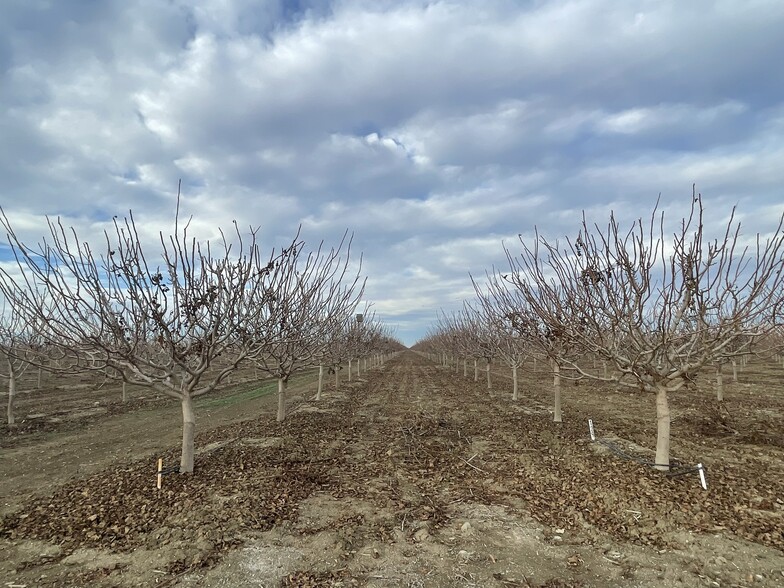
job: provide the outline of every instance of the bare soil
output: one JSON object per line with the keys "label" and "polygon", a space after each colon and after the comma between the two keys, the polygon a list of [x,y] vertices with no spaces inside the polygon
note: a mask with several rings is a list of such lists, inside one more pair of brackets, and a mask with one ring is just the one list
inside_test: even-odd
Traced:
{"label": "bare soil", "polygon": [[[64,378],[48,378],[41,389],[31,386],[21,391],[16,402],[17,424],[12,427],[2,426],[0,440],[0,516],[15,510],[20,502],[34,494],[44,493],[72,478],[101,471],[116,465],[176,447],[181,441],[181,408],[179,402],[146,387],[128,386],[127,400],[123,403],[120,384],[101,382],[92,384],[75,376]],[[196,400],[197,430],[204,431],[261,414],[275,406],[276,381],[271,379],[249,380],[228,386]],[[293,405],[302,400],[301,394],[315,388],[316,376],[312,369],[293,376],[290,384],[289,397]],[[248,378],[252,374],[240,374]]]}
{"label": "bare soil", "polygon": [[[408,351],[337,390],[331,384],[320,404],[310,400],[313,384],[300,385],[304,399],[283,423],[276,423],[270,396],[201,407],[195,474],[165,476],[162,491],[155,488],[155,456],[162,455],[168,465],[178,461],[179,419],[178,406],[146,407],[118,415],[93,415],[83,430],[57,430],[18,439],[3,450],[0,484],[6,515],[0,524],[0,586],[312,586],[439,587],[784,586],[784,452],[782,448],[784,401],[779,371],[767,368],[743,375],[740,382],[728,384],[724,406],[716,404],[708,381],[673,399],[673,455],[685,465],[705,464],[709,490],[703,490],[694,471],[670,477],[627,458],[650,458],[654,432],[653,399],[591,385],[567,386],[564,391],[564,424],[551,423],[549,375],[542,373],[523,375],[522,400],[512,403],[509,383],[498,376],[494,390]],[[587,418],[594,419],[601,442],[588,440]]]}

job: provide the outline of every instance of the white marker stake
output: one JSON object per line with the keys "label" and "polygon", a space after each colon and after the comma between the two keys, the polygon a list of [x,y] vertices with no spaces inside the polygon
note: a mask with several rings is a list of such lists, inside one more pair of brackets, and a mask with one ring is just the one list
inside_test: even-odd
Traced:
{"label": "white marker stake", "polygon": [[158,461],[157,485],[157,489],[160,490],[162,485],[162,459],[159,458]]}
{"label": "white marker stake", "polygon": [[591,441],[595,441],[595,434],[592,419],[588,419],[589,430]]}
{"label": "white marker stake", "polygon": [[707,491],[707,484],[703,466],[700,462],[697,466],[699,473],[702,488]]}

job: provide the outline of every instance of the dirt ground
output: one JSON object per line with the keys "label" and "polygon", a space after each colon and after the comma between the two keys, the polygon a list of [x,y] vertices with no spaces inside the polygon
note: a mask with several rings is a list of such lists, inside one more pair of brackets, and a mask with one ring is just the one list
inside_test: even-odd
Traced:
{"label": "dirt ground", "polygon": [[[206,399],[198,414],[196,473],[165,476],[162,491],[155,490],[155,458],[160,454],[168,465],[178,462],[179,408],[173,403],[91,415],[76,426],[7,436],[3,443],[0,488],[5,516],[0,524],[0,586],[111,586],[252,587],[301,586],[435,587],[784,586],[784,369],[754,365],[735,383],[728,382],[724,406],[719,407],[706,380],[699,389],[673,398],[673,456],[687,466],[704,463],[709,488],[703,491],[696,471],[669,477],[623,457],[650,458],[654,444],[653,398],[584,384],[564,388],[564,424],[551,423],[549,375],[541,373],[523,375],[521,400],[512,403],[509,381],[495,373],[493,390],[409,351],[336,390],[331,383],[321,403],[310,400],[315,385],[304,379],[292,393],[304,396],[283,424],[275,423],[272,398],[247,384]],[[588,440],[587,418],[594,420],[600,442]]]}
{"label": "dirt ground", "polygon": [[[36,494],[48,491],[71,478],[93,473],[176,446],[181,440],[181,409],[179,403],[148,388],[128,386],[127,401],[123,403],[120,384],[101,382],[92,384],[80,380],[78,376],[46,377],[40,390],[35,385],[34,373],[30,380],[25,382],[16,402],[17,425],[11,428],[4,424],[0,430],[0,516],[16,509],[20,501]],[[226,386],[212,394],[196,401],[197,429],[202,431],[264,413],[274,405],[275,380],[246,381]],[[301,400],[302,392],[315,387],[316,375],[312,369],[292,377],[289,393],[295,401]],[[239,374],[248,379],[251,374]]]}

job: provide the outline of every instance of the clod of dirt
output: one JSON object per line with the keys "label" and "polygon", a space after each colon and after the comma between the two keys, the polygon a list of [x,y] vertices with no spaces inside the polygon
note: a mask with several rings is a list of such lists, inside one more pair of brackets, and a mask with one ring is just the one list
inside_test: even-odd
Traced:
{"label": "clod of dirt", "polygon": [[413,537],[414,541],[419,542],[423,542],[427,540],[430,536],[429,530],[425,528],[421,528],[414,533]]}

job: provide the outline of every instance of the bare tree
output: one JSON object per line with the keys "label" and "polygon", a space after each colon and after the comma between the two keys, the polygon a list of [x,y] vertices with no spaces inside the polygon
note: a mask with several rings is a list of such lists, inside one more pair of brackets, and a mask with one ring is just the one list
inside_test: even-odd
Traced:
{"label": "bare tree", "polygon": [[356,376],[361,375],[361,359],[365,357],[379,335],[379,325],[376,321],[374,312],[370,312],[370,305],[366,305],[362,311],[355,314],[348,322],[347,328],[345,332],[345,339],[348,363],[348,381],[351,381],[354,362],[356,362]]}
{"label": "bare tree", "polygon": [[0,377],[8,379],[7,420],[8,426],[15,425],[15,414],[14,409],[18,383],[21,376],[33,363],[36,356],[40,354],[40,343],[37,339],[35,330],[28,321],[26,317],[12,306],[8,307],[4,304],[0,312],[0,373]]}
{"label": "bare tree", "polygon": [[[222,231],[219,244],[201,243],[189,235],[189,224],[180,225],[178,209],[173,236],[160,235],[160,250],[152,256],[145,252],[132,213],[126,219],[114,219],[113,229],[105,231],[103,247],[96,247],[80,240],[75,230],[65,228],[60,220],[48,220],[49,237],[33,248],[21,242],[4,213],[0,218],[14,253],[20,278],[1,270],[0,289],[25,320],[40,325],[40,334],[50,345],[70,347],[79,358],[80,368],[106,372],[109,367],[129,382],[155,388],[181,403],[183,428],[180,472],[193,472],[195,421],[193,400],[214,390],[260,342],[244,336],[243,325],[257,322],[262,309],[257,302],[266,299],[285,255],[262,258],[257,241],[257,229],[243,235],[235,223],[231,241]],[[208,371],[217,357],[232,355],[220,371]]]}
{"label": "bare tree", "polygon": [[355,321],[351,330],[351,358],[356,360],[357,366],[357,375],[361,375],[361,369],[367,370],[367,359],[380,339],[382,329],[382,325],[377,319],[374,312],[370,311],[370,307],[368,304],[362,312],[355,314]]}
{"label": "bare tree", "polygon": [[335,383],[335,391],[339,389],[340,372],[342,369],[342,364],[348,360],[351,354],[350,345],[350,324],[355,318],[352,316],[346,318],[341,322],[336,322],[333,329],[328,332],[321,343],[319,355],[319,364],[320,368],[319,377],[319,383],[317,395],[317,400],[320,399],[323,383],[324,367],[328,367],[328,373],[334,375]]}
{"label": "bare tree", "polygon": [[442,365],[448,365],[448,358],[452,356],[456,358],[463,357],[464,376],[467,376],[467,358],[473,359],[473,380],[478,383],[478,358],[485,357],[483,331],[479,326],[476,311],[465,303],[463,309],[447,314],[444,310],[439,313],[436,324],[428,329],[424,338],[417,342],[414,348],[425,352],[438,359]]}
{"label": "bare tree", "polygon": [[784,324],[773,324],[770,331],[762,340],[762,355],[769,357],[776,363],[784,368]]}
{"label": "bare tree", "polygon": [[475,355],[485,360],[485,365],[486,387],[488,392],[492,390],[491,367],[494,359],[497,355],[499,347],[499,335],[493,327],[492,323],[476,309],[467,302],[463,304],[466,318],[466,327],[473,333],[471,338],[476,347]]}
{"label": "bare tree", "polygon": [[[504,311],[503,318],[507,332],[517,334],[519,338],[515,345],[524,347],[528,354],[534,355],[537,349],[549,362],[553,386],[553,422],[562,423],[562,378],[576,379],[582,376],[568,368],[581,355],[576,351],[574,342],[563,329],[553,328],[541,320],[526,298],[522,290],[511,287],[507,282],[509,277],[496,272],[488,276],[488,289],[494,296],[500,309]],[[551,305],[552,300],[542,300],[541,304],[551,304],[546,307],[540,306],[538,312],[545,311],[558,314],[560,307]],[[519,358],[520,364],[524,358]]]}
{"label": "bare tree", "polygon": [[448,317],[442,312],[438,317],[437,324],[427,330],[424,338],[418,342],[417,349],[428,355],[432,361],[437,361],[442,365],[446,365],[446,356],[450,348],[450,341],[447,334],[451,327],[448,323]]}
{"label": "bare tree", "polygon": [[395,328],[382,323],[378,341],[375,348],[376,354],[376,365],[381,366],[392,356],[396,353],[406,349],[402,342],[397,337]]}
{"label": "bare tree", "polygon": [[716,387],[716,397],[719,402],[724,401],[724,379],[723,366],[730,363],[732,371],[732,382],[738,382],[738,358],[742,361],[749,355],[755,351],[759,337],[749,336],[738,336],[717,354],[715,361]]}
{"label": "bare tree", "polygon": [[477,349],[479,345],[476,334],[471,331],[470,324],[470,319],[464,310],[461,312],[454,312],[450,318],[450,328],[453,333],[452,338],[452,343],[457,357],[462,358],[463,368],[463,376],[468,378],[468,362],[471,358],[473,365],[473,375],[474,381],[478,381],[478,370]]}
{"label": "bare tree", "polygon": [[[519,317],[519,301],[515,299],[515,291],[496,274],[488,274],[484,292],[472,277],[471,279],[476,292],[477,308],[483,317],[485,322],[495,331],[495,337],[491,340],[495,345],[495,354],[512,370],[513,390],[512,400],[517,401],[519,396],[518,370],[523,364],[531,347],[529,332],[522,328]],[[560,405],[557,413],[560,419]]]}
{"label": "bare tree", "polygon": [[284,251],[286,261],[273,283],[274,296],[264,295],[256,302],[263,310],[260,323],[247,325],[250,339],[256,332],[268,342],[259,348],[259,352],[250,356],[252,362],[278,379],[278,400],[277,421],[284,421],[286,414],[286,390],[290,376],[294,371],[303,367],[317,364],[323,349],[323,342],[357,306],[364,290],[364,282],[360,277],[361,263],[355,273],[351,273],[351,239],[346,234],[337,247],[327,250],[321,244],[316,251],[304,254],[304,242],[296,241]]}
{"label": "bare tree", "polygon": [[671,239],[666,238],[663,215],[655,209],[649,221],[638,220],[628,231],[622,231],[613,214],[604,230],[583,220],[579,236],[562,247],[539,236],[531,246],[522,241],[523,253],[518,258],[507,251],[512,270],[507,279],[516,287],[544,328],[582,351],[613,362],[615,370],[605,378],[583,368],[575,359],[563,356],[559,359],[583,377],[603,379],[655,394],[657,419],[656,468],[668,469],[670,461],[670,414],[668,395],[689,386],[701,369],[727,355],[740,338],[756,337],[766,332],[772,323],[769,317],[771,309],[780,308],[784,279],[784,237],[781,220],[771,238],[763,240],[759,235],[745,247],[733,212],[720,239],[710,240],[704,234],[704,209],[701,196],[694,193],[690,212]]}

